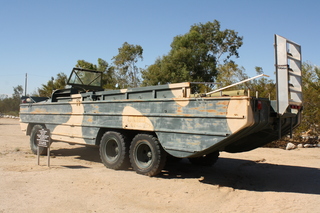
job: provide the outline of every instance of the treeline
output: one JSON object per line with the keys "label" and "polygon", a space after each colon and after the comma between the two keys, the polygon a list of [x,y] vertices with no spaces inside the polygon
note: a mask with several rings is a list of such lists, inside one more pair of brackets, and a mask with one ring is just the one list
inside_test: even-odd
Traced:
{"label": "treeline", "polygon": [[310,135],[319,135],[320,131],[320,93],[320,69],[317,65],[313,65],[309,62],[310,63],[303,63],[302,69],[303,85],[303,103],[302,122],[300,126],[296,132],[298,133],[305,132],[309,132]]}
{"label": "treeline", "polygon": [[19,110],[19,106],[21,102],[20,99],[23,93],[23,89],[21,85],[17,85],[19,86],[13,88],[14,93],[13,93],[12,97],[2,96],[0,96],[0,115],[4,114],[9,115],[18,116]]}

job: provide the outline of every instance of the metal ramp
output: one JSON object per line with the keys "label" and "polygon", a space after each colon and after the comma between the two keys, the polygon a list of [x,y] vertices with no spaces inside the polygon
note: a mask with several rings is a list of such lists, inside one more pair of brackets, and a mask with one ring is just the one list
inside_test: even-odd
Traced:
{"label": "metal ramp", "polygon": [[[275,60],[277,84],[277,113],[281,115],[287,112],[288,106],[291,109],[300,109],[302,106],[302,88],[301,65],[301,46],[279,35],[275,35]],[[291,114],[295,112],[295,110],[291,110]]]}

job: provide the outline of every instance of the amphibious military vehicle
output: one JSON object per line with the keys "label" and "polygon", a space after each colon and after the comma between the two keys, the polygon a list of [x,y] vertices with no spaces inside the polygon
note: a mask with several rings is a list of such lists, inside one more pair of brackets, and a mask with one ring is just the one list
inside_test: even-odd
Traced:
{"label": "amphibious military vehicle", "polygon": [[[157,175],[165,164],[167,155],[179,158],[188,158],[193,163],[207,165],[211,165],[217,160],[220,151],[233,152],[242,152],[251,150],[264,145],[288,134],[300,123],[302,106],[301,73],[301,53],[299,45],[275,34],[277,89],[277,100],[273,101],[266,98],[251,97],[238,90],[233,96],[223,88],[204,94],[191,94],[191,82],[107,91],[101,90],[101,73],[96,71],[74,68],[68,80],[69,88],[54,91],[50,99],[40,102],[35,102],[29,99],[27,103],[21,104],[20,112],[21,128],[30,138],[30,147],[35,154],[38,148],[37,134],[40,129],[49,129],[51,141],[62,141],[71,143],[100,146],[100,152],[101,160],[107,168],[116,169],[122,169],[131,166],[137,173],[152,176]],[[40,152],[44,153],[46,148],[40,147]]]}

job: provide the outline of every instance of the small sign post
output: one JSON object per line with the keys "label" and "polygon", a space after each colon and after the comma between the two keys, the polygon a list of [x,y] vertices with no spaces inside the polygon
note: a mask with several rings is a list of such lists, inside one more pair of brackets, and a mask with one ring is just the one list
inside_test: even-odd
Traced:
{"label": "small sign post", "polygon": [[40,129],[39,131],[38,129],[37,138],[38,144],[37,151],[38,161],[38,165],[40,165],[40,150],[39,152],[40,147],[44,147],[47,148],[48,166],[49,168],[50,166],[50,147],[51,143],[50,130],[48,129]]}

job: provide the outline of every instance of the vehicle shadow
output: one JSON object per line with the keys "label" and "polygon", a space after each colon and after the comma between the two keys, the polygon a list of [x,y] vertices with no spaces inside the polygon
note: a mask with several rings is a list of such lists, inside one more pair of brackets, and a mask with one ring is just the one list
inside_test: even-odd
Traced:
{"label": "vehicle shadow", "polygon": [[[168,162],[163,170],[157,177],[167,179],[198,179],[198,181],[202,183],[220,187],[228,187],[239,190],[260,191],[290,192],[295,193],[315,194],[320,195],[320,169],[318,168],[294,166],[273,164],[248,160],[237,159],[220,157],[216,164],[210,167],[192,165],[186,158],[179,161]],[[96,147],[88,147],[82,146],[80,147],[75,147],[55,149],[52,150],[53,155],[61,157],[73,156],[77,159],[101,163],[99,153],[99,149]],[[132,169],[128,167],[127,171],[132,171]]]}
{"label": "vehicle shadow", "polygon": [[89,161],[96,162],[100,163],[101,162],[99,153],[99,149],[96,147],[86,146],[76,147],[70,146],[70,148],[64,148],[56,149],[52,148],[51,151],[51,155],[62,157],[67,157],[74,156],[76,160],[77,159]]}
{"label": "vehicle shadow", "polygon": [[197,166],[191,164],[185,159],[179,162],[168,164],[159,176],[160,178],[173,179],[198,178],[201,183],[213,185],[220,187],[229,187],[240,190],[259,191],[265,191],[286,192],[312,194],[320,194],[320,169],[316,168],[293,166],[264,163],[247,160],[224,158],[220,158],[215,165],[211,167]]}

